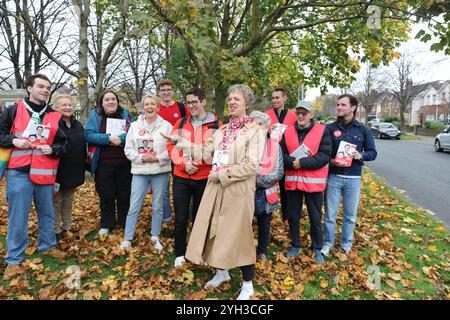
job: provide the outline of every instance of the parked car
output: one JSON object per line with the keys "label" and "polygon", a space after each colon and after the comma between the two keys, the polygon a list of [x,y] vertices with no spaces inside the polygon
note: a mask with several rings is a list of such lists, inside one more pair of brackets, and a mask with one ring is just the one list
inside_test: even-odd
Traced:
{"label": "parked car", "polygon": [[394,125],[392,123],[380,122],[381,123],[374,124],[371,128],[372,135],[378,139],[387,138],[391,139],[393,138],[399,140],[401,135],[401,131]]}
{"label": "parked car", "polygon": [[380,122],[380,120],[376,118],[373,119],[369,121],[368,122],[369,125],[372,126],[376,124],[379,124]]}
{"label": "parked car", "polygon": [[436,136],[434,144],[434,150],[437,152],[441,152],[445,149],[449,149],[450,151],[450,126],[447,126],[447,127],[443,129],[443,131]]}

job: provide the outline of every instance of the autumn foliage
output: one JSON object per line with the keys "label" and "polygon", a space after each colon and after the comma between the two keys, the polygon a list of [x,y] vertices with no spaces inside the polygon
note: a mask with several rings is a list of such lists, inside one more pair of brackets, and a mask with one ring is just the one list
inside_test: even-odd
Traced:
{"label": "autumn foliage", "polygon": [[[315,264],[312,252],[306,250],[297,258],[286,258],[285,253],[290,243],[287,228],[280,220],[279,213],[275,214],[272,223],[268,262],[256,264],[255,299],[449,299],[449,234],[444,228],[424,215],[424,210],[410,206],[366,171],[363,177],[364,188],[356,226],[355,245],[349,256],[335,250],[324,265]],[[150,238],[150,194],[146,198],[139,221],[132,251],[124,252],[118,248],[123,238],[123,230],[114,230],[106,239],[100,239],[97,234],[99,226],[99,212],[98,199],[92,182],[88,182],[76,192],[74,208],[74,224],[76,231],[67,235],[59,246],[70,255],[69,259],[58,261],[40,254],[36,250],[37,223],[35,210],[31,213],[29,226],[30,244],[23,266],[26,272],[9,281],[0,280],[0,299],[235,299],[238,293],[241,279],[239,268],[231,272],[232,280],[218,289],[206,290],[202,287],[213,274],[213,268],[188,264],[179,269],[174,269],[173,234],[173,223],[164,224],[161,237],[164,248],[161,254],[152,248]],[[1,185],[2,195],[0,201],[0,255],[6,255],[7,209],[4,180]],[[70,265],[80,269],[80,288],[71,288],[67,284],[70,279]],[[307,215],[303,214],[301,233],[302,245],[306,249],[310,243]],[[0,272],[6,267],[2,261]]]}

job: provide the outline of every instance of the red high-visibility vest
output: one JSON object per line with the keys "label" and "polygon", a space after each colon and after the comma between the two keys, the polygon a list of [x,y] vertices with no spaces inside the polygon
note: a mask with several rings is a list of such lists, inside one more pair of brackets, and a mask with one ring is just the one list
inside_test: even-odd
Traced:
{"label": "red high-visibility vest", "polygon": [[[317,170],[293,169],[289,169],[285,171],[285,190],[301,190],[307,192],[321,192],[325,190],[329,168],[327,165]],[[319,124],[315,124],[308,133],[303,141],[303,143],[311,152],[310,156],[314,156],[318,151],[325,127],[324,125]],[[300,145],[296,129],[293,125],[292,127],[287,128],[284,134],[286,144],[289,154],[293,153]]]}
{"label": "red high-visibility vest", "polygon": [[[290,110],[288,110],[286,115],[282,123],[288,126],[292,126],[295,124],[296,120],[296,116],[294,112]],[[275,111],[274,108],[271,108],[265,112],[270,118],[271,124],[275,124],[280,122],[279,121]]]}
{"label": "red high-visibility vest", "polygon": [[[42,153],[42,151],[35,149],[21,149],[13,147],[10,159],[7,168],[12,169],[30,165],[30,179],[34,184],[47,185],[55,183],[58,166],[59,162],[59,158],[47,156]],[[18,100],[16,103],[18,107],[17,110],[12,132],[16,137],[20,138],[25,130],[30,120],[30,116],[22,100]],[[58,129],[58,123],[61,117],[60,113],[55,111],[46,113],[42,122],[42,124],[50,127],[50,131],[47,140],[47,144],[51,145]]]}
{"label": "red high-visibility vest", "polygon": [[[259,175],[266,175],[272,172],[276,163],[278,157],[278,153],[279,143],[269,138],[267,140],[266,149],[261,163],[260,164],[260,171]],[[265,192],[266,198],[269,203],[273,204],[279,201],[278,190],[278,183],[277,183],[268,188],[266,188]]]}

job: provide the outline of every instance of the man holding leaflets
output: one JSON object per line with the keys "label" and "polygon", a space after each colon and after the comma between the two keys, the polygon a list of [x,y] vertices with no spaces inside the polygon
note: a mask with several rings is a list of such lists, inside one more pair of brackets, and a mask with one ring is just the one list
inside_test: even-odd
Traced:
{"label": "man holding leaflets", "polygon": [[326,187],[331,150],[331,143],[329,131],[323,125],[313,122],[314,113],[311,105],[300,100],[295,109],[296,123],[286,129],[281,144],[285,169],[285,184],[291,245],[286,256],[290,257],[299,255],[301,251],[300,240],[300,222],[303,198],[305,198],[308,214],[310,219],[311,245],[317,263],[323,263],[324,259],[320,252],[322,248],[322,227],[321,223],[323,198],[323,192]]}
{"label": "man holding leaflets", "polygon": [[[271,129],[274,134],[276,134],[275,131],[280,131],[280,141],[282,135],[287,127],[292,126],[296,123],[296,116],[294,112],[285,108],[285,104],[287,97],[285,89],[280,87],[275,89],[272,93],[272,107],[265,112],[270,118]],[[284,187],[284,175],[279,184],[280,186],[280,193],[281,203],[282,217],[285,224],[287,224],[288,218],[286,200],[287,202],[286,193]]]}
{"label": "man holding leaflets", "polygon": [[375,160],[377,153],[374,141],[370,129],[363,125],[355,119],[358,103],[357,98],[349,94],[344,94],[338,97],[336,106],[337,120],[329,125],[327,127],[331,135],[332,147],[332,159],[330,163],[330,167],[326,194],[324,228],[324,243],[321,253],[327,257],[334,244],[337,214],[340,201],[342,197],[343,209],[343,219],[340,245],[342,250],[348,255],[352,247],[353,235],[360,195],[360,185],[363,161],[371,161]]}
{"label": "man holding leaflets", "polygon": [[[25,83],[28,96],[22,100],[18,100],[14,105],[7,108],[0,116],[0,147],[12,149],[11,155],[8,162],[8,173],[6,185],[6,194],[8,201],[8,221],[7,244],[8,253],[5,259],[7,266],[4,272],[3,279],[8,280],[26,271],[20,266],[25,257],[25,251],[29,244],[28,229],[29,214],[33,200],[36,208],[38,221],[38,232],[37,250],[45,254],[61,260],[68,255],[56,248],[57,244],[54,229],[55,212],[53,204],[53,197],[54,187],[60,157],[69,152],[70,146],[68,139],[61,129],[63,125],[61,114],[53,110],[47,103],[51,90],[51,82],[45,75],[36,74],[29,77]],[[43,132],[44,126],[49,130],[45,143],[35,144],[29,139],[30,132],[34,131],[35,139]]]}

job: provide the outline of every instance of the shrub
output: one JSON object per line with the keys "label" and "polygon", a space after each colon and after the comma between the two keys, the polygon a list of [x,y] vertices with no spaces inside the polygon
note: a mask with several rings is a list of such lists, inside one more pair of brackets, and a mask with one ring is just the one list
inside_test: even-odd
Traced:
{"label": "shrub", "polygon": [[444,123],[441,121],[426,121],[425,124],[425,128],[440,130],[442,130],[444,127]]}
{"label": "shrub", "polygon": [[383,118],[382,121],[382,122],[386,122],[390,123],[397,122],[399,121],[398,117],[394,116],[387,116]]}

